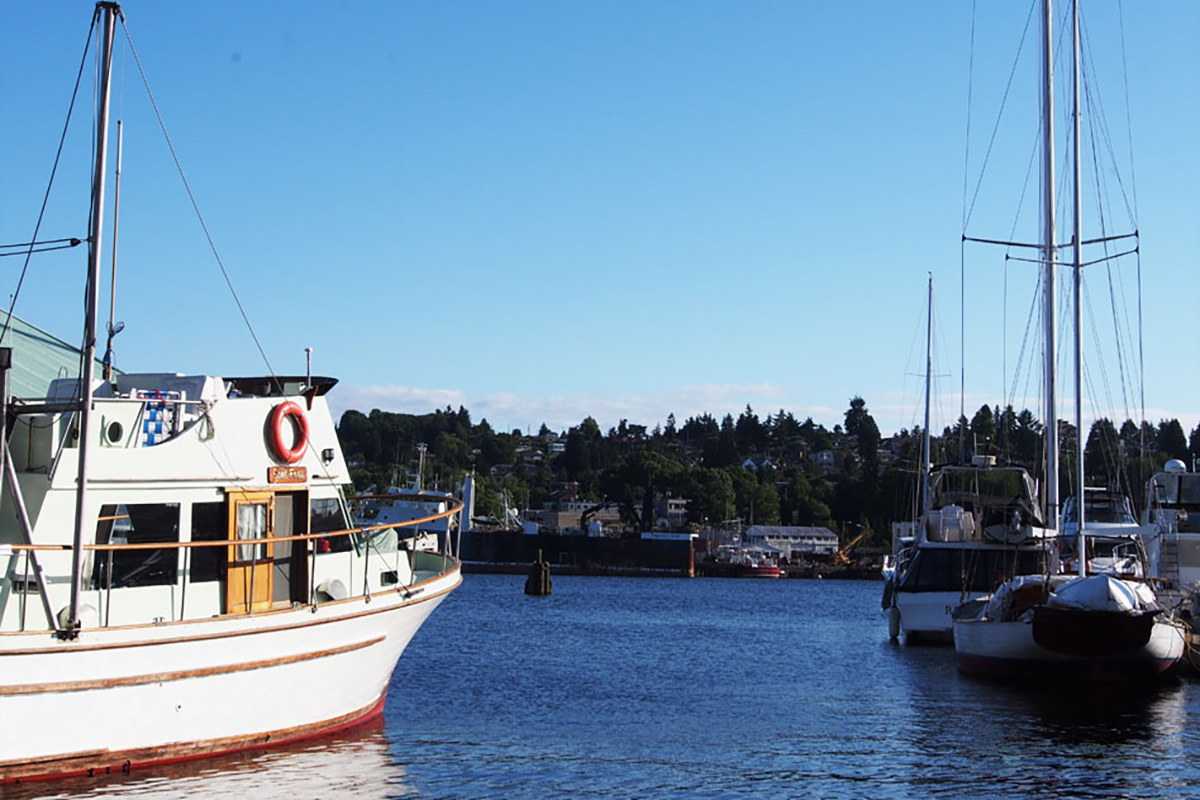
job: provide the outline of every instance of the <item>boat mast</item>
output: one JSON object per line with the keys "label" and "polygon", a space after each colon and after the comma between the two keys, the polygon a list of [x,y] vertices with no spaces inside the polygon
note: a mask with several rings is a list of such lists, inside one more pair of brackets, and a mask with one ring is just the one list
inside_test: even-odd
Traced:
{"label": "boat mast", "polygon": [[930,493],[931,447],[930,424],[930,407],[932,364],[932,325],[933,281],[930,273],[928,291],[927,334],[927,361],[925,379],[925,397],[923,443],[922,484],[922,518],[927,519],[931,504]]}
{"label": "boat mast", "polygon": [[1081,166],[1080,51],[1080,34],[1078,0],[1072,1],[1073,28],[1073,248],[1074,344],[1075,419],[1076,433],[1076,502],[1078,526],[1077,543],[1079,576],[1085,577],[1087,573],[1087,563],[1084,533],[1085,524],[1084,457],[1084,437],[1082,425],[1082,348],[1081,341],[1082,325],[1081,302],[1082,247],[1081,236]]}
{"label": "boat mast", "polygon": [[104,208],[104,187],[107,157],[108,120],[113,42],[116,18],[120,11],[118,2],[97,2],[96,10],[101,16],[100,66],[96,154],[90,227],[85,330],[80,391],[81,401],[79,410],[77,503],[72,554],[72,576],[69,611],[69,618],[59,630],[62,638],[76,638],[80,627],[79,606],[82,575],[83,545],[88,446],[91,441],[91,419],[98,310],[98,292]]}
{"label": "boat mast", "polygon": [[1044,370],[1046,413],[1046,520],[1050,529],[1058,530],[1059,498],[1058,467],[1059,457],[1055,355],[1057,346],[1055,273],[1056,261],[1054,128],[1053,97],[1053,0],[1043,0],[1043,88],[1042,107],[1044,138],[1043,147],[1044,213],[1043,230],[1045,279],[1044,284],[1045,337]]}
{"label": "boat mast", "polygon": [[104,379],[107,383],[112,381],[113,339],[118,331],[115,327],[115,305],[117,258],[117,242],[119,211],[123,133],[123,125],[122,120],[117,120],[117,138],[116,161],[114,189],[114,209],[111,266],[110,311],[108,326],[108,337],[103,361],[104,371]]}

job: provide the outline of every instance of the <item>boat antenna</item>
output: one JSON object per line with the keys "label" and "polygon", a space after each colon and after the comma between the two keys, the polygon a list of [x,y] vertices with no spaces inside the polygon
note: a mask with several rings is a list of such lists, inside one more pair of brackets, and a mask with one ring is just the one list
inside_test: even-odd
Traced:
{"label": "boat antenna", "polygon": [[91,416],[96,344],[96,328],[99,301],[98,292],[104,211],[104,186],[107,161],[108,115],[111,90],[111,74],[113,43],[116,19],[121,13],[119,3],[102,0],[96,4],[96,13],[101,15],[99,63],[100,74],[96,150],[89,242],[85,329],[81,376],[78,439],[78,475],[76,495],[76,509],[72,555],[72,571],[68,617],[58,631],[58,637],[65,639],[77,639],[80,627],[79,612],[83,557],[83,532],[85,524],[88,449],[91,441]]}
{"label": "boat antenna", "polygon": [[124,329],[124,323],[115,323],[115,308],[118,224],[123,137],[123,120],[117,120],[117,137],[116,164],[114,186],[114,201],[111,273],[110,304],[110,314],[107,329],[108,334],[106,348],[103,360],[104,368],[104,378],[106,382],[112,383],[113,357],[113,338]]}

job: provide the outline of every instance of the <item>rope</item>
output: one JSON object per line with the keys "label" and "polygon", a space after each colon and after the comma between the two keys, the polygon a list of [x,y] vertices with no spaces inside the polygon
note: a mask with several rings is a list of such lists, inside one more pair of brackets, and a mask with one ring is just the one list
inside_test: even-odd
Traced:
{"label": "rope", "polygon": [[1180,618],[1175,619],[1183,629],[1184,643],[1184,651],[1189,664],[1195,670],[1200,671],[1200,664],[1197,663],[1196,656],[1196,649],[1192,642],[1192,631],[1191,627],[1187,622]]}
{"label": "rope", "polygon": [[185,174],[148,81],[146,74],[125,22],[122,15],[121,24],[153,109],[186,192],[216,261],[252,338],[268,370],[270,376],[282,394],[282,387],[259,339],[238,296],[228,272],[223,262]]}
{"label": "rope", "polygon": [[12,316],[29,266],[29,262],[45,215],[50,194],[61,158],[69,125],[82,80],[83,72],[86,65],[92,37],[99,15],[98,8],[93,16],[76,80],[63,129],[51,172],[35,227],[18,282],[8,310],[8,315],[0,335],[0,342],[4,341],[12,327]]}

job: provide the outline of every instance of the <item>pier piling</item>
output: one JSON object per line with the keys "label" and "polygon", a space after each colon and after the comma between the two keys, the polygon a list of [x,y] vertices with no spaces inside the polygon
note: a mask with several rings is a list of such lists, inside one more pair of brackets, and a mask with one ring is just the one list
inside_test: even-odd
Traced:
{"label": "pier piling", "polygon": [[551,594],[551,580],[549,563],[543,559],[541,550],[539,548],[537,558],[532,564],[526,583],[524,592],[528,595],[539,596],[547,596]]}

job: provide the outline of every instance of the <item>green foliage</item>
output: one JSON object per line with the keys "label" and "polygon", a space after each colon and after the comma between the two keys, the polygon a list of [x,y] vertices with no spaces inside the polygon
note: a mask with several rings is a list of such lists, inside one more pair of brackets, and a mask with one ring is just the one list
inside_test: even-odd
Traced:
{"label": "green foliage", "polygon": [[1169,459],[1179,459],[1186,462],[1189,458],[1188,443],[1181,425],[1178,420],[1161,420],[1157,432],[1157,439],[1158,449]]}
{"label": "green foliage", "polygon": [[[823,526],[848,531],[862,525],[878,543],[888,539],[891,521],[911,519],[916,502],[915,488],[922,458],[922,430],[903,431],[884,440],[862,397],[851,398],[843,422],[831,430],[809,418],[801,422],[784,409],[761,420],[748,405],[738,417],[703,414],[678,423],[673,415],[652,430],[624,419],[605,433],[590,415],[560,436],[543,424],[536,435],[495,431],[485,418],[474,424],[466,408],[447,408],[423,415],[346,411],[339,422],[338,433],[356,492],[402,484],[416,472],[420,444],[426,444],[425,485],[451,489],[470,470],[476,474],[476,514],[501,519],[505,500],[520,508],[539,508],[556,498],[617,502],[628,530],[649,528],[648,505],[667,496],[687,499],[689,524],[716,526],[738,519],[745,523]],[[1099,420],[1089,430],[1083,459],[1089,484],[1122,487],[1140,508],[1145,480],[1169,458],[1200,458],[1200,425],[1187,437],[1177,420],[1163,420],[1158,426],[1126,420],[1118,429],[1111,420]],[[985,406],[931,440],[933,463],[957,462],[962,434],[968,458],[977,451],[996,455],[1002,462],[1023,465],[1041,482],[1043,453],[1042,424],[1029,410]],[[1074,428],[1060,420],[1062,486],[1069,491],[1074,484]],[[833,452],[833,464],[818,465],[812,455]]]}

